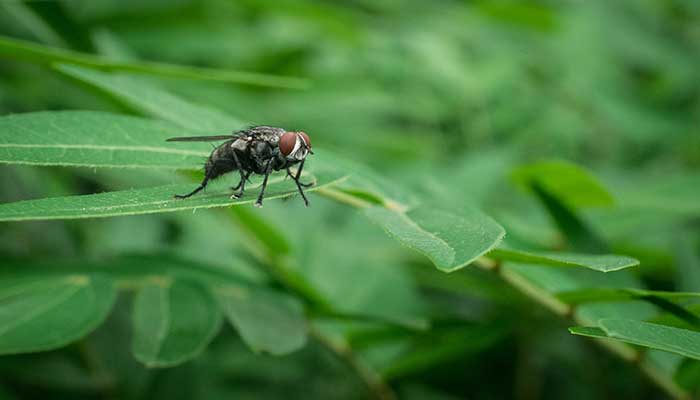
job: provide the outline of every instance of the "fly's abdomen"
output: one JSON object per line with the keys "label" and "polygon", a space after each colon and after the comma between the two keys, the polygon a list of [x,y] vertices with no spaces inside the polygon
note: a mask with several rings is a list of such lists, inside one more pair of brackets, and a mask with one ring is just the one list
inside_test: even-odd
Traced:
{"label": "fly's abdomen", "polygon": [[233,154],[233,149],[231,146],[231,140],[217,147],[208,158],[205,164],[205,174],[210,180],[215,179],[222,175],[238,169]]}

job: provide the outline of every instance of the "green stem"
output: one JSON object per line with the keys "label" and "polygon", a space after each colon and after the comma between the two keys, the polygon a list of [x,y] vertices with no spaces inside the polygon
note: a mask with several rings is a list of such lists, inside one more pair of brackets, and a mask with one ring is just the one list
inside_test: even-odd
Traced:
{"label": "green stem", "polygon": [[350,347],[339,344],[328,338],[316,329],[311,326],[309,334],[325,347],[332,351],[336,356],[357,373],[364,383],[374,399],[381,400],[396,400],[396,395],[391,387],[385,383],[380,374],[355,355]]}

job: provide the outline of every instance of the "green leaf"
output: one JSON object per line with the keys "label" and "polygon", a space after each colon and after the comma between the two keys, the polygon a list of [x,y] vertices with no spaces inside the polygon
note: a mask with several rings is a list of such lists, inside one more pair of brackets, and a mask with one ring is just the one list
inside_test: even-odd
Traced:
{"label": "green leaf", "polygon": [[370,207],[363,210],[364,214],[371,220],[380,226],[390,235],[403,244],[418,251],[428,257],[438,269],[448,272],[454,271],[464,267],[499,244],[505,234],[504,229],[489,217],[479,211],[472,209],[466,209],[462,215],[457,215],[444,211],[433,209],[427,206],[420,206],[404,213],[394,211],[381,207]]}
{"label": "green leaf", "polygon": [[168,121],[183,127],[192,132],[203,132],[224,134],[242,128],[245,123],[213,108],[197,105],[172,94],[143,79],[123,74],[111,74],[73,65],[59,64],[56,69],[69,76],[89,84],[110,95],[132,108],[142,111],[144,114]]}
{"label": "green leaf", "polygon": [[182,130],[176,126],[163,122],[102,112],[82,111],[60,111],[58,112],[40,112],[12,115],[0,117],[0,163],[97,167],[163,168],[176,169],[201,169],[204,161],[211,151],[210,145],[205,143],[191,143],[186,146],[165,142],[168,137],[183,136]]}
{"label": "green leaf", "polygon": [[[205,192],[184,200],[172,198],[174,194],[190,192],[197,184],[177,184],[141,189],[136,189],[79,196],[71,196],[21,201],[12,203],[0,204],[0,221],[15,221],[61,219],[74,219],[146,214],[238,205],[253,203],[256,199],[261,179],[257,177],[248,187],[245,196],[239,199],[230,199],[230,182],[219,181],[209,186]],[[283,175],[275,175],[269,179],[265,195],[266,200],[295,196],[298,192],[293,180],[285,180]],[[305,192],[312,192],[342,179],[342,175],[337,170],[324,170],[322,165],[312,174],[304,170],[304,175],[306,182],[315,182],[314,186],[305,190]]]}
{"label": "green leaf", "polygon": [[410,345],[387,363],[381,370],[382,375],[387,379],[395,379],[411,375],[460,358],[468,354],[483,351],[493,346],[507,334],[508,330],[506,326],[491,324],[482,324],[476,325],[462,324],[465,326],[445,328],[438,327],[425,335],[415,338]]}
{"label": "green leaf", "polygon": [[700,359],[700,332],[677,328],[635,320],[623,319],[603,319],[599,321],[600,329],[588,327],[578,327],[570,328],[571,333],[579,335],[615,339],[628,343],[670,352],[694,359]]}
{"label": "green leaf", "polygon": [[217,288],[216,292],[219,303],[230,322],[238,331],[244,342],[256,352],[267,352],[274,355],[283,355],[294,351],[304,346],[307,339],[307,325],[304,315],[302,305],[295,299],[283,294],[264,289],[250,288],[240,286],[228,285]]}
{"label": "green leaf", "polygon": [[70,63],[107,71],[126,71],[164,77],[199,80],[217,81],[262,86],[289,88],[306,88],[309,82],[304,79],[271,75],[251,72],[206,68],[151,62],[130,62],[112,61],[103,57],[47,46],[7,37],[0,37],[0,56],[44,64],[57,63]]}
{"label": "green leaf", "polygon": [[0,2],[0,10],[4,10],[5,13],[24,27],[37,39],[45,43],[61,47],[66,47],[68,46],[59,33],[49,24],[33,9],[24,2]]}
{"label": "green leaf", "polygon": [[134,301],[132,350],[135,358],[150,367],[161,367],[177,365],[196,357],[208,345],[220,328],[222,316],[217,304],[207,291],[200,286],[178,280],[170,281],[162,279],[146,286],[139,291]]}
{"label": "green leaf", "polygon": [[595,327],[582,326],[580,327],[569,327],[569,331],[573,334],[595,338],[608,338],[607,334],[601,328]]}
{"label": "green leaf", "polygon": [[265,250],[266,254],[272,257],[280,257],[289,254],[292,250],[291,245],[283,233],[278,230],[277,227],[269,222],[261,216],[257,215],[253,210],[242,208],[232,208],[231,212],[235,220],[239,223],[242,228],[248,232],[250,237],[255,239]]}
{"label": "green leaf", "polygon": [[61,347],[82,338],[101,324],[108,314],[115,300],[115,292],[111,280],[98,275],[72,275],[57,277],[53,276],[43,277],[4,277],[0,283],[0,354],[9,354],[44,351]]}
{"label": "green leaf", "polygon": [[681,232],[682,236],[676,240],[676,249],[677,281],[679,290],[692,291],[700,291],[700,257],[697,252],[698,246],[694,244],[700,243],[695,237],[692,232]]}
{"label": "green leaf", "polygon": [[700,328],[700,318],[694,313],[682,306],[672,300],[700,298],[700,293],[664,292],[630,288],[591,288],[557,293],[557,298],[570,304],[577,304],[595,302],[607,302],[640,300],[645,301],[680,318],[692,326]]}
{"label": "green leaf", "polygon": [[513,171],[512,176],[516,182],[530,186],[537,184],[549,193],[571,208],[609,206],[614,204],[614,200],[606,188],[590,172],[575,164],[561,160],[547,160],[519,167]]}
{"label": "green leaf", "polygon": [[571,247],[578,251],[597,253],[603,253],[607,251],[607,245],[599,235],[584,221],[578,216],[576,212],[545,189],[538,183],[533,183],[532,188],[537,196],[569,243]]}
{"label": "green leaf", "polygon": [[631,257],[618,255],[603,255],[549,252],[528,252],[504,248],[493,249],[487,256],[499,260],[560,267],[583,267],[602,272],[608,272],[615,271],[639,265],[639,261]]}

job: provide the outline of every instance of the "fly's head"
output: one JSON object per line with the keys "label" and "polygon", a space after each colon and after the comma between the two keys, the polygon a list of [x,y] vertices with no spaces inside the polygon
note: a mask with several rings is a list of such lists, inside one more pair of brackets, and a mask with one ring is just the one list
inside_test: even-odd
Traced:
{"label": "fly's head", "polygon": [[309,153],[313,154],[313,153],[309,136],[304,132],[299,131],[297,132],[291,132],[287,131],[282,135],[279,141],[279,148],[281,153],[288,161],[297,162],[304,160]]}

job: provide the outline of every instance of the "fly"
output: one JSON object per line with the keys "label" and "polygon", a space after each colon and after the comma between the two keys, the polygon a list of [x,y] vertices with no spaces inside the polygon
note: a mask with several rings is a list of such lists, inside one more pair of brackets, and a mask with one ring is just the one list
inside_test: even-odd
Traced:
{"label": "fly", "polygon": [[[313,154],[309,137],[305,132],[297,131],[287,131],[281,128],[268,126],[254,126],[249,128],[235,132],[229,135],[185,137],[170,138],[166,141],[225,141],[212,151],[204,166],[205,175],[203,180],[198,187],[188,194],[173,196],[178,199],[185,199],[190,197],[204,189],[210,181],[230,172],[239,171],[240,181],[236,186],[231,188],[234,192],[230,197],[236,199],[243,196],[246,182],[250,182],[249,177],[254,173],[264,176],[261,190],[255,203],[256,207],[261,207],[269,175],[274,171],[286,170],[287,175],[293,179],[306,206],[310,205],[302,188],[312,187],[313,183],[301,183],[300,178],[307,154]],[[290,167],[299,164],[296,174],[290,172]]]}

